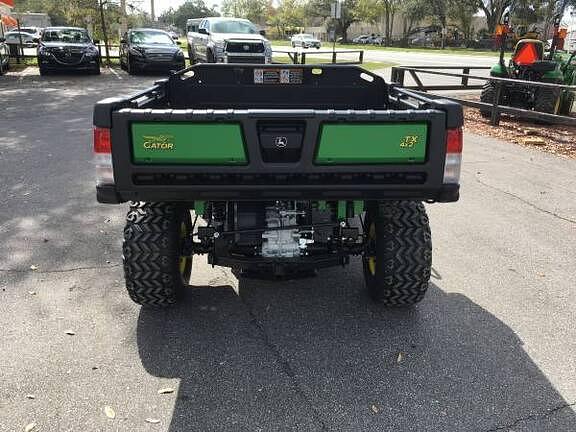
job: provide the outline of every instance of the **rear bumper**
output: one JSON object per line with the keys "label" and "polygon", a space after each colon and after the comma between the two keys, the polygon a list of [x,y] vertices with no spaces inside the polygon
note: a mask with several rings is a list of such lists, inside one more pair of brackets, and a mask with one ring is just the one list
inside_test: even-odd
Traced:
{"label": "rear bumper", "polygon": [[159,186],[143,188],[136,190],[118,190],[115,185],[100,185],[96,187],[98,202],[105,204],[118,204],[129,201],[148,201],[152,202],[161,201],[190,202],[197,200],[243,201],[287,199],[292,200],[407,200],[417,201],[454,202],[459,199],[459,185],[446,184],[439,188],[421,187],[413,190],[400,188],[376,189],[371,189],[359,184],[345,189],[339,188],[311,188],[297,189],[290,187],[283,188],[267,186],[263,189],[261,186],[237,185],[233,188],[204,186],[200,188],[185,186]]}

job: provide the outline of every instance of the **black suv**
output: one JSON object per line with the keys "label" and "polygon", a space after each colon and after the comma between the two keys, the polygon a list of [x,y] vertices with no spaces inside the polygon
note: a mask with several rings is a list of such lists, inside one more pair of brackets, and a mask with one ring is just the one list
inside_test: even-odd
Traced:
{"label": "black suv", "polygon": [[100,56],[98,48],[94,45],[99,41],[92,41],[86,29],[73,27],[50,27],[45,29],[39,42],[37,53],[39,69],[41,75],[45,75],[50,72],[59,71],[81,70],[89,72],[93,74],[100,74]]}
{"label": "black suv", "polygon": [[167,32],[155,29],[133,29],[124,34],[121,40],[120,51],[120,61],[121,67],[131,74],[146,70],[166,71],[173,70],[179,70],[185,68],[185,59],[183,51],[179,47],[179,42],[175,42]]}

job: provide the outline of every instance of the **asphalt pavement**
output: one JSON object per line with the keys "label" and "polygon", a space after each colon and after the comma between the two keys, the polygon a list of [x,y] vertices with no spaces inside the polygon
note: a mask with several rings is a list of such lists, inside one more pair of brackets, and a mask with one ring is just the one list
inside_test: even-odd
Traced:
{"label": "asphalt pavement", "polygon": [[0,78],[1,115],[0,127],[0,432],[16,432],[35,422],[35,431],[397,431],[534,431],[567,432],[576,430],[576,297],[576,162],[470,133],[465,136],[462,196],[458,203],[429,205],[434,247],[433,278],[427,298],[414,309],[388,310],[372,304],[364,293],[360,263],[355,259],[349,267],[324,270],[314,279],[274,282],[240,278],[227,270],[208,266],[204,258],[196,258],[188,297],[182,305],[166,311],[144,310],[131,302],[124,290],[120,248],[125,207],[96,204],[91,159],[91,116],[93,103],[102,98],[142,89],[158,77],[135,77],[105,71],[101,77],[14,75]]}

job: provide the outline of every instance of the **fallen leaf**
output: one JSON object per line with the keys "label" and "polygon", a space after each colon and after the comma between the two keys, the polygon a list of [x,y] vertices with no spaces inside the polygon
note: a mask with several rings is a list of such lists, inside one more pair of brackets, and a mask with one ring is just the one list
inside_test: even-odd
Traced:
{"label": "fallen leaf", "polygon": [[397,363],[401,363],[403,361],[404,357],[403,353],[401,352],[399,352],[397,358]]}
{"label": "fallen leaf", "polygon": [[526,145],[544,145],[547,143],[546,142],[543,138],[534,136],[532,136],[525,138],[521,139],[522,143]]}
{"label": "fallen leaf", "polygon": [[34,270],[32,271],[38,270],[38,266],[34,265],[31,265],[30,268],[30,270]]}
{"label": "fallen leaf", "polygon": [[166,387],[158,390],[158,394],[169,394],[174,392],[174,388],[168,387]]}
{"label": "fallen leaf", "polygon": [[116,416],[114,409],[109,406],[105,406],[104,408],[104,412],[107,417],[111,419],[114,419]]}
{"label": "fallen leaf", "polygon": [[34,422],[32,422],[25,426],[24,431],[25,432],[32,432],[36,427],[36,423]]}
{"label": "fallen leaf", "polygon": [[379,410],[377,406],[373,404],[372,403],[371,408],[372,412],[376,414],[380,411]]}
{"label": "fallen leaf", "polygon": [[145,420],[147,423],[156,424],[160,423],[160,419],[152,418],[146,418]]}
{"label": "fallen leaf", "polygon": [[27,394],[26,397],[28,399],[35,399],[35,395],[33,394]]}
{"label": "fallen leaf", "polygon": [[67,330],[64,332],[68,335],[75,335],[75,332],[72,330]]}

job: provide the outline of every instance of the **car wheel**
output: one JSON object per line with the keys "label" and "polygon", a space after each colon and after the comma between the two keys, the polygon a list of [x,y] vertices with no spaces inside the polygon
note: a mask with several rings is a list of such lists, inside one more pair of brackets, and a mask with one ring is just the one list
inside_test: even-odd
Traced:
{"label": "car wheel", "polygon": [[132,63],[130,56],[127,57],[126,70],[129,75],[134,75],[137,73],[137,69],[136,68]]}
{"label": "car wheel", "polygon": [[208,64],[209,63],[216,63],[216,59],[211,49],[207,51],[207,56],[206,56]]}

